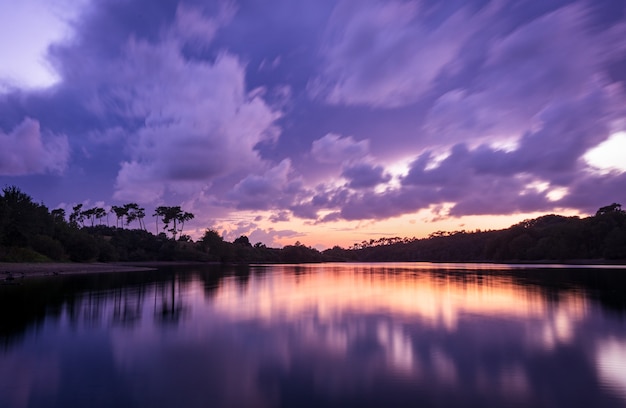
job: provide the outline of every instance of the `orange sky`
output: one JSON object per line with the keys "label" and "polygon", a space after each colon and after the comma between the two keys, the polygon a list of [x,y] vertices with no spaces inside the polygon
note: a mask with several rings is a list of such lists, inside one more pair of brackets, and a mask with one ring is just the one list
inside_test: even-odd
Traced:
{"label": "orange sky", "polygon": [[[423,238],[436,231],[453,231],[464,230],[469,231],[507,228],[521,221],[539,217],[546,214],[540,212],[509,215],[491,215],[479,216],[451,217],[438,220],[434,219],[434,215],[427,210],[385,220],[349,221],[342,221],[320,224],[294,218],[288,221],[275,223],[264,221],[258,222],[258,228],[297,231],[297,235],[278,238],[274,244],[270,242],[259,239],[268,246],[280,246],[291,245],[298,241],[304,245],[314,247],[321,250],[330,248],[336,245],[346,248],[363,241],[385,237],[412,237]],[[220,224],[219,232],[232,231],[238,229],[235,221]],[[562,209],[554,213],[566,216],[589,216],[572,210]],[[237,221],[252,220],[259,213],[241,213]],[[185,232],[196,238],[202,237],[203,229]],[[250,241],[256,243],[255,236],[250,235]],[[230,241],[235,238],[225,237]]]}

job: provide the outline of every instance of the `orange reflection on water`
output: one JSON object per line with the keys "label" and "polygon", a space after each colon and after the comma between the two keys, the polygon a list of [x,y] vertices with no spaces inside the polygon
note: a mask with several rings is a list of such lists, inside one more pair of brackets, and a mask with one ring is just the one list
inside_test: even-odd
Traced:
{"label": "orange reflection on water", "polygon": [[572,335],[572,321],[583,318],[587,308],[584,297],[573,290],[560,296],[557,302],[550,302],[542,291],[536,287],[523,285],[509,276],[494,274],[481,274],[471,270],[466,273],[412,269],[396,269],[372,266],[362,267],[347,265],[299,267],[304,269],[302,274],[292,274],[290,267],[275,267],[271,273],[258,276],[253,274],[246,285],[242,287],[233,280],[226,280],[220,287],[213,299],[214,306],[225,313],[242,319],[251,318],[267,320],[290,319],[309,314],[328,321],[342,313],[374,313],[391,314],[405,318],[419,318],[431,324],[452,330],[456,328],[460,315],[465,314],[512,318],[537,318],[546,321],[541,340],[548,347],[556,341],[567,341]]}

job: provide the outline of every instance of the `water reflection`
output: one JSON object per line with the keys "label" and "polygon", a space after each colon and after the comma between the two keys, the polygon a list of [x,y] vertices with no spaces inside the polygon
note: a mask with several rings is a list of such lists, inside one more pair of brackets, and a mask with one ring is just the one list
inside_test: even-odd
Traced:
{"label": "water reflection", "polygon": [[615,290],[623,287],[623,270],[544,268],[532,270],[491,265],[323,264],[291,266],[221,267],[167,269],[142,275],[108,275],[33,281],[20,287],[0,288],[0,308],[13,314],[0,325],[0,406],[218,406],[458,406],[624,406],[626,400],[626,320]]}

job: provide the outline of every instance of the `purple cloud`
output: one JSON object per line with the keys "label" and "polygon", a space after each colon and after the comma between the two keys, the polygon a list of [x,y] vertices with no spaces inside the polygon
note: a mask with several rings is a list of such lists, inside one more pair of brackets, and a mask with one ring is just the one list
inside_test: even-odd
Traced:
{"label": "purple cloud", "polygon": [[434,85],[436,79],[455,59],[466,42],[480,27],[488,12],[474,13],[467,9],[458,9],[448,15],[438,24],[432,24],[429,7],[416,2],[389,1],[385,2],[369,2],[341,1],[335,9],[326,29],[326,43],[323,49],[323,56],[326,62],[322,75],[309,85],[313,96],[320,96],[331,104],[350,104],[390,108],[402,106],[415,102]]}
{"label": "purple cloud", "polygon": [[283,222],[288,222],[290,219],[290,212],[288,211],[280,211],[276,213],[271,215],[269,219],[272,223]]}
{"label": "purple cloud", "polygon": [[0,89],[0,181],[4,184],[25,184],[51,205],[59,202],[136,201],[144,205],[181,204],[197,215],[189,227],[197,230],[250,216],[261,216],[245,233],[259,229],[259,237],[275,222],[307,222],[327,229],[324,223],[345,220],[376,220],[444,207],[450,217],[477,214],[500,214],[567,209],[591,211],[610,202],[626,200],[623,171],[597,173],[586,163],[584,154],[617,132],[626,131],[626,8],[614,0],[541,2],[525,1],[479,1],[451,2],[322,0],[301,3],[279,0],[261,6],[255,2],[104,0],[86,5],[72,23],[71,39],[50,46],[47,59],[60,80],[54,87],[36,91],[12,87]]}
{"label": "purple cloud", "polygon": [[349,180],[348,186],[355,189],[375,187],[377,185],[388,182],[391,178],[390,174],[385,174],[382,166],[373,166],[365,163],[360,163],[343,169],[341,176]]}
{"label": "purple cloud", "polygon": [[343,137],[337,134],[330,133],[312,143],[311,155],[318,161],[322,163],[339,163],[361,159],[367,155],[369,151],[369,143],[367,140],[357,141],[351,136]]}
{"label": "purple cloud", "polygon": [[511,32],[501,37],[494,36],[481,51],[484,55],[481,68],[473,77],[464,79],[462,87],[448,92],[439,97],[429,112],[424,129],[431,137],[430,142],[437,140],[466,140],[492,141],[499,139],[515,139],[536,127],[536,117],[556,99],[572,101],[606,85],[606,65],[609,60],[619,57],[619,53],[607,51],[615,48],[618,43],[613,32],[624,29],[593,32],[589,24],[585,7],[576,3],[558,9],[519,26]]}
{"label": "purple cloud", "polygon": [[[123,162],[118,176],[116,197],[123,199],[138,199],[135,195],[134,175],[139,174],[148,181],[167,185],[181,181],[200,181],[209,182],[214,178],[237,172],[251,171],[261,166],[261,160],[253,147],[261,141],[274,138],[276,131],[272,123],[281,115],[265,104],[262,99],[246,94],[244,80],[245,70],[236,58],[227,54],[220,55],[214,64],[201,62],[195,63],[185,61],[178,45],[166,42],[156,47],[145,43],[130,44],[128,58],[119,63],[129,77],[123,80],[134,84],[129,89],[113,88],[113,92],[129,107],[124,113],[133,117],[145,117],[145,124],[134,133],[135,142],[131,146],[131,160]],[[154,192],[157,198],[162,191],[161,187]]]}
{"label": "purple cloud", "polygon": [[66,168],[70,153],[67,137],[63,135],[57,135],[47,132],[42,133],[39,122],[30,118],[25,118],[22,122],[8,133],[0,132],[0,175],[20,176],[32,174],[55,173],[62,173]]}

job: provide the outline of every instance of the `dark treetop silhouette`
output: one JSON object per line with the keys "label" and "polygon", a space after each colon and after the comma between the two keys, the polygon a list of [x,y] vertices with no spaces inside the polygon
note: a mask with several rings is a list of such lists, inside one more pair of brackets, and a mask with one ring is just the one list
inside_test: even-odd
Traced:
{"label": "dark treetop silhouette", "polygon": [[[559,216],[552,214],[521,222],[504,230],[436,232],[425,238],[386,237],[354,244],[351,248],[345,249],[337,246],[322,252],[299,243],[281,248],[269,248],[260,242],[252,245],[247,236],[241,236],[232,242],[226,242],[217,231],[210,229],[196,242],[183,233],[185,222],[194,218],[193,214],[185,211],[179,206],[159,206],[154,211],[157,227],[157,235],[147,232],[144,221],[145,209],[134,202],[112,207],[111,212],[116,216],[116,226],[103,225],[103,219],[108,215],[105,209],[96,207],[84,210],[82,204],[75,205],[67,221],[63,209],[50,210],[42,204],[38,204],[16,186],[4,187],[0,196],[0,261],[144,261],[181,260],[235,262],[269,262],[374,261],[526,261],[626,260],[626,214],[617,202],[600,208],[594,216],[584,218]],[[133,223],[139,227],[132,229]]]}

